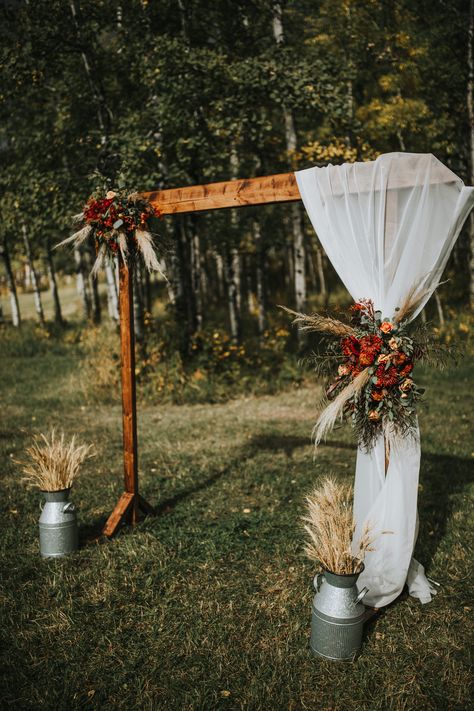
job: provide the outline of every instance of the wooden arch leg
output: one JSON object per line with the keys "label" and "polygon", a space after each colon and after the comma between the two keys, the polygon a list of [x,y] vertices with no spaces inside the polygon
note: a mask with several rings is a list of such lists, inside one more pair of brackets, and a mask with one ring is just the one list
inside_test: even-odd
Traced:
{"label": "wooden arch leg", "polygon": [[134,525],[139,519],[140,510],[146,514],[154,514],[155,510],[139,493],[138,484],[137,427],[135,365],[135,346],[133,312],[133,280],[132,267],[125,264],[121,256],[119,256],[120,308],[121,371],[124,468],[124,486],[125,490],[107,521],[103,530],[103,534],[109,537],[113,536],[124,522]]}

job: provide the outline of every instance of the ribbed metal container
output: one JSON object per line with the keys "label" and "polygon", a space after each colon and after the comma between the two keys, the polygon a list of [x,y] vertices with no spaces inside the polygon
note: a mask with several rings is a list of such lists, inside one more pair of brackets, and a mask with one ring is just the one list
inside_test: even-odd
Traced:
{"label": "ribbed metal container", "polygon": [[352,660],[361,646],[365,608],[361,601],[368,591],[366,587],[359,593],[356,583],[362,569],[359,573],[350,575],[339,575],[326,571],[315,576],[314,583],[316,593],[313,600],[312,613],[312,625],[310,646],[314,654],[332,660]]}
{"label": "ribbed metal container", "polygon": [[61,557],[78,549],[78,537],[77,518],[74,505],[69,500],[70,488],[53,492],[42,491],[45,501],[39,521],[40,555],[45,558]]}

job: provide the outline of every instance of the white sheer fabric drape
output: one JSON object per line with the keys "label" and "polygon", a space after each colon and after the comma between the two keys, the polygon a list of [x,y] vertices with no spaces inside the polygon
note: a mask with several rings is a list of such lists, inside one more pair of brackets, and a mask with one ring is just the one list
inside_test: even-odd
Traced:
{"label": "white sheer fabric drape", "polygon": [[[474,188],[464,186],[463,182],[431,154],[392,153],[380,156],[376,161],[306,169],[295,174],[305,208],[325,251],[353,299],[370,298],[386,318],[390,319],[412,288],[426,292],[416,314],[421,310],[439,281],[453,245],[474,203]],[[428,603],[434,591],[425,576],[423,567],[412,558],[417,532],[417,496],[420,456],[419,438],[392,443],[388,470],[386,474],[384,444],[382,436],[371,452],[358,449],[354,497],[354,512],[357,523],[356,540],[364,523],[369,520],[379,531],[391,531],[377,538],[374,552],[367,554],[365,570],[358,580],[369,588],[366,604],[381,607],[395,600],[407,581],[410,594]]]}

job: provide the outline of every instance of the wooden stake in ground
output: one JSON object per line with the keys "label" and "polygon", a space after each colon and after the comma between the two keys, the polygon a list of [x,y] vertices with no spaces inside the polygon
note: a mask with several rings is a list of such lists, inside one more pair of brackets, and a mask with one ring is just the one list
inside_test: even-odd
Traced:
{"label": "wooden stake in ground", "polygon": [[135,344],[133,314],[133,267],[125,263],[119,255],[119,296],[120,318],[121,360],[123,438],[124,468],[124,486],[125,490],[103,529],[103,534],[109,537],[114,535],[121,524],[127,522],[133,525],[138,521],[140,511],[153,514],[155,510],[140,496],[138,488],[137,426],[136,399],[135,362]]}

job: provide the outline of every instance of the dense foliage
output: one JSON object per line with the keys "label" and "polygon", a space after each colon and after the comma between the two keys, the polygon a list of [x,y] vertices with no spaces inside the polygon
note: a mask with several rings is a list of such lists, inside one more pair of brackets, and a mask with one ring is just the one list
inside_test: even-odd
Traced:
{"label": "dense foliage", "polygon": [[[143,190],[280,172],[296,167],[373,158],[379,153],[398,150],[431,152],[469,181],[469,124],[466,106],[469,2],[386,0],[290,0],[281,4],[270,0],[172,0],[113,2],[109,0],[40,0],[4,3],[0,32],[3,79],[0,97],[0,130],[2,214],[0,241],[14,257],[23,257],[23,248],[18,237],[19,226],[27,224],[34,259],[42,257],[47,245],[67,236],[71,215],[78,212],[95,185],[94,171],[99,170],[109,179]],[[222,299],[219,283],[219,257],[224,261],[224,281],[231,282],[237,267],[253,292],[261,292],[274,302],[284,279],[287,304],[293,302],[291,220],[287,207],[213,214],[165,222],[163,226],[177,244],[177,255],[166,266],[174,281],[178,321],[187,323],[187,349],[212,307]],[[323,258],[316,262],[310,228],[306,224],[307,280],[323,296],[337,281]],[[450,268],[453,278],[450,299],[466,300],[469,279],[466,236],[458,244]],[[62,269],[73,269],[68,254],[56,257]],[[201,275],[194,274],[192,264],[201,264]],[[240,327],[231,325],[232,335],[238,337]]]}

